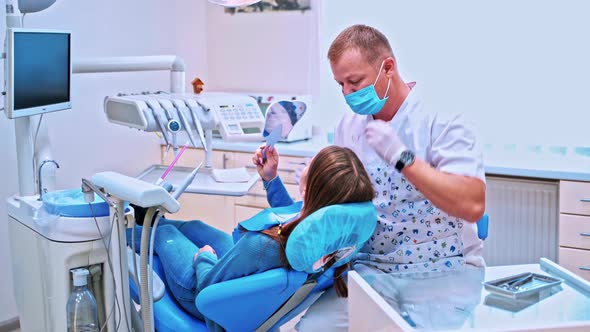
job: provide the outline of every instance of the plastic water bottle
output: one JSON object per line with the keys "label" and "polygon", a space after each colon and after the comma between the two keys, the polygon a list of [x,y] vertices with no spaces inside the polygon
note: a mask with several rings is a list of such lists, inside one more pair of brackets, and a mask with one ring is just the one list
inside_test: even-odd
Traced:
{"label": "plastic water bottle", "polygon": [[73,275],[73,282],[74,288],[71,293],[68,300],[66,309],[67,311],[67,332],[98,332],[99,330],[97,308],[96,300],[93,295],[87,287],[87,278],[89,274],[88,270],[84,268],[80,268],[71,271]]}

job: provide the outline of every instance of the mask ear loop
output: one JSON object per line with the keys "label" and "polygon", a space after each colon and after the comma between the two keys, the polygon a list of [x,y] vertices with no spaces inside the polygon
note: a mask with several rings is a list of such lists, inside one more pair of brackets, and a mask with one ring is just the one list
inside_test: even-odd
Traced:
{"label": "mask ear loop", "polygon": [[[384,65],[385,60],[383,60],[379,70],[378,75],[373,85],[374,86],[378,80],[379,77]],[[388,85],[384,96],[383,99],[386,98],[390,87],[391,80],[392,79],[388,78]]]}
{"label": "mask ear loop", "polygon": [[389,77],[388,80],[388,84],[385,94],[383,98],[386,98],[387,97],[390,86],[391,79]]}
{"label": "mask ear loop", "polygon": [[378,80],[379,77],[384,65],[384,61],[386,60],[383,60],[378,72],[378,76],[377,76],[375,81],[374,81],[373,85],[375,85]]}

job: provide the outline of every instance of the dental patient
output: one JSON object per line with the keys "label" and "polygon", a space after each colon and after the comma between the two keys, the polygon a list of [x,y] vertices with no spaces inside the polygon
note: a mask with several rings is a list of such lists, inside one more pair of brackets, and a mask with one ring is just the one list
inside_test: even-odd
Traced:
{"label": "dental patient", "polygon": [[[375,194],[369,177],[357,156],[348,148],[330,146],[323,149],[314,157],[306,171],[302,174],[300,188],[303,200],[302,208],[298,215],[282,224],[271,226],[267,229],[248,230],[240,225],[234,232],[235,244],[231,236],[199,220],[184,222],[162,218],[157,229],[154,245],[154,252],[160,258],[170,290],[178,302],[184,309],[198,318],[206,321],[209,330],[222,330],[222,328],[204,317],[195,305],[195,299],[201,290],[210,285],[254,274],[281,267],[290,268],[284,249],[291,233],[303,219],[323,207],[336,204],[371,201]],[[277,174],[279,155],[273,147],[266,150],[267,160],[263,162],[260,148],[252,158],[263,181],[271,207],[284,206],[293,203]],[[347,290],[343,278],[337,278],[346,270],[347,264],[336,269],[334,286],[339,296],[347,297]]]}

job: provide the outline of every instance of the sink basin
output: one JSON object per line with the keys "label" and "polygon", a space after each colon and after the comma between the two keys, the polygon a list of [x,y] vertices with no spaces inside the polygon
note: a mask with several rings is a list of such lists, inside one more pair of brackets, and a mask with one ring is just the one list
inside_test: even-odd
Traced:
{"label": "sink basin", "polygon": [[72,189],[50,192],[43,195],[43,206],[47,212],[56,215],[67,217],[79,218],[88,217],[98,217],[109,216],[109,205],[101,198],[98,195],[94,194],[94,201],[89,205],[84,199],[84,195],[80,188],[76,189]]}

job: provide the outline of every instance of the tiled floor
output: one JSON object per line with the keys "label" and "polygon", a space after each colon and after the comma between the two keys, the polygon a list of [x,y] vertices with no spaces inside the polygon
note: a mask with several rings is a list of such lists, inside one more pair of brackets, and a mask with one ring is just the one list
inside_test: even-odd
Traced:
{"label": "tiled floor", "polygon": [[[301,314],[297,316],[293,319],[285,324],[281,327],[281,332],[296,332],[295,327],[296,324],[304,313]],[[11,332],[19,332],[22,330],[18,329]]]}

